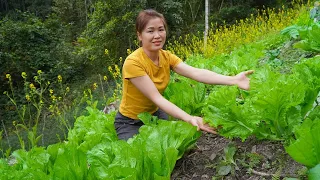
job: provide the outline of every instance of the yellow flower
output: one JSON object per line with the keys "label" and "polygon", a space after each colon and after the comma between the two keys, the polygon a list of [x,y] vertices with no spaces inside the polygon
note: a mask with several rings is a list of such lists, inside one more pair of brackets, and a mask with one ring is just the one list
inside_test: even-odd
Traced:
{"label": "yellow flower", "polygon": [[25,97],[27,101],[30,101],[31,100],[29,95],[27,94]]}
{"label": "yellow flower", "polygon": [[108,66],[108,69],[111,74],[113,70],[111,66]]}
{"label": "yellow flower", "polygon": [[33,83],[32,83],[29,85],[30,89],[35,89],[35,87]]}
{"label": "yellow flower", "polygon": [[42,73],[41,69],[40,71],[39,69],[37,72],[38,75],[41,75]]}
{"label": "yellow flower", "polygon": [[26,79],[27,75],[26,72],[22,72],[21,75],[23,78],[24,79]]}
{"label": "yellow flower", "polygon": [[127,53],[128,55],[131,54],[131,50],[129,49],[127,49]]}
{"label": "yellow flower", "polygon": [[53,94],[54,91],[51,89],[49,90],[50,94]]}
{"label": "yellow flower", "polygon": [[120,70],[118,66],[119,65],[115,65],[115,68],[116,72],[120,74]]}
{"label": "yellow flower", "polygon": [[108,80],[107,76],[105,76],[103,77],[106,82]]}
{"label": "yellow flower", "polygon": [[93,90],[94,90],[98,87],[97,83],[94,83],[93,86]]}
{"label": "yellow flower", "polygon": [[58,82],[61,83],[62,81],[62,76],[60,75],[58,75]]}
{"label": "yellow flower", "polygon": [[56,115],[61,115],[61,113],[58,109],[56,113],[58,114]]}
{"label": "yellow flower", "polygon": [[6,78],[10,80],[11,82],[11,75],[10,74],[6,74]]}
{"label": "yellow flower", "polygon": [[54,106],[53,105],[49,105],[49,110],[50,112],[54,112]]}
{"label": "yellow flower", "polygon": [[117,73],[112,73],[114,79],[118,78],[117,77]]}
{"label": "yellow flower", "polygon": [[56,96],[54,95],[51,96],[52,101],[55,101],[56,100]]}

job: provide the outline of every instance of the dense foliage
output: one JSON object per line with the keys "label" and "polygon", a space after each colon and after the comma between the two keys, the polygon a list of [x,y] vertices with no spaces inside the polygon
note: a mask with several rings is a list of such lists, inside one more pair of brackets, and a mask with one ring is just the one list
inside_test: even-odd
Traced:
{"label": "dense foliage", "polygon": [[176,161],[181,158],[185,151],[189,149],[199,137],[200,133],[191,125],[184,122],[159,120],[146,113],[139,116],[145,124],[139,131],[141,132],[127,142],[117,139],[113,124],[115,113],[107,115],[93,107],[87,107],[88,115],[78,117],[74,128],[69,131],[68,141],[51,145],[46,148],[40,147],[34,147],[28,152],[22,149],[13,152],[12,155],[16,160],[13,165],[3,160],[0,161],[0,174],[1,179],[46,179],[50,178],[55,179],[113,179],[169,179]]}
{"label": "dense foliage", "polygon": [[[128,52],[127,48],[135,47],[133,24],[135,13],[146,7],[155,7],[165,13],[171,26],[190,22],[193,26],[197,18],[203,15],[197,11],[203,5],[197,1],[147,1],[89,2],[82,5],[80,1],[66,2],[56,0],[54,11],[58,14],[41,19],[29,13],[15,13],[2,19],[0,27],[0,52],[1,74],[6,75],[0,80],[6,83],[9,78],[10,90],[5,92],[18,112],[22,112],[19,116],[30,115],[30,124],[13,121],[14,131],[19,137],[21,148],[13,152],[1,150],[4,159],[0,160],[0,179],[46,179],[50,178],[85,179],[169,179],[177,159],[181,158],[185,151],[192,146],[200,135],[196,128],[184,122],[159,120],[146,113],[138,116],[145,124],[138,135],[126,142],[118,140],[113,126],[114,114],[104,115],[97,107],[97,103],[84,99],[89,105],[83,116],[79,116],[72,128],[65,120],[70,118],[64,111],[68,110],[70,104],[76,107],[82,105],[79,100],[73,104],[69,101],[61,101],[71,89],[62,85],[62,76],[67,78],[81,73],[85,74],[102,73],[108,70],[114,79],[121,77],[119,67],[115,65],[119,57]],[[233,75],[245,70],[254,69],[256,73],[252,74],[250,91],[240,90],[236,87],[208,86],[174,75],[170,84],[163,95],[185,111],[194,115],[204,116],[205,121],[217,129],[218,133],[227,138],[239,138],[244,141],[251,136],[262,139],[282,141],[289,155],[298,162],[308,167],[309,180],[316,179],[320,176],[319,105],[320,77],[319,34],[319,22],[311,21],[304,5],[287,11],[279,10],[278,16],[271,10],[263,11],[262,15],[229,27],[225,25],[222,29],[211,31],[207,52],[192,56],[185,62],[196,67],[209,69],[222,74]],[[37,133],[37,126],[40,119],[45,123],[47,115],[41,110],[45,108],[53,115],[62,119],[61,124],[66,126],[68,133],[66,140],[46,147],[38,147],[41,136]],[[237,5],[231,1],[226,1],[232,8],[224,9],[223,1],[218,1],[220,11],[233,17],[235,13],[245,17],[241,10],[251,6],[254,1],[239,1]],[[15,96],[10,92],[17,87],[11,79],[22,82],[27,94],[18,97],[24,101],[14,101]],[[57,77],[58,86],[66,92],[55,92],[49,82],[41,83],[44,75],[50,81]],[[198,38],[196,43],[183,49],[183,53],[197,47],[199,52],[205,52],[199,45],[204,42]],[[94,82],[91,88],[83,93],[85,97],[93,97],[98,84]],[[78,16],[68,17],[68,10],[80,13],[83,8],[86,12]],[[285,56],[289,48],[295,48],[297,55]],[[182,10],[187,8],[191,10],[191,19]],[[19,132],[26,132],[27,140],[23,139]],[[178,27],[172,35],[183,33]],[[100,77],[101,91],[104,93],[101,75]],[[87,18],[85,23],[76,17]],[[9,5],[2,12],[10,12]],[[29,149],[25,147],[26,140],[30,144]],[[27,81],[27,75],[32,78],[31,82]],[[104,75],[103,80],[108,82],[108,77]],[[117,92],[122,88],[117,83]],[[182,49],[176,45],[173,50]],[[42,96],[44,92],[48,92],[47,97]],[[217,35],[225,40],[220,42]],[[32,112],[36,114],[33,119]]]}
{"label": "dense foliage", "polygon": [[[18,104],[26,102],[23,90],[27,86],[21,76],[22,72],[26,73],[28,81],[38,87],[33,77],[37,75],[37,71],[41,70],[45,79],[49,82],[56,82],[59,75],[63,77],[64,82],[72,83],[78,90],[70,95],[76,96],[85,89],[92,86],[92,81],[96,82],[101,81],[103,75],[110,81],[114,74],[108,70],[116,64],[121,67],[123,61],[128,52],[137,47],[136,36],[134,25],[136,15],[141,9],[153,8],[164,14],[169,26],[168,41],[177,40],[183,43],[188,39],[183,36],[192,32],[201,40],[204,27],[204,0],[193,0],[189,1],[181,0],[152,1],[146,0],[125,1],[79,0],[52,0],[38,1],[23,0],[11,1],[5,0],[0,2],[0,92],[0,116],[4,116],[4,125],[12,124],[17,115],[14,110],[22,107],[15,108],[3,93],[10,90],[10,85],[7,81],[6,74],[11,74],[12,84]],[[210,10],[211,20],[220,25],[222,21],[232,19],[229,23],[233,23],[235,19],[243,18],[253,13],[255,8],[262,9],[264,5],[278,8],[284,1],[267,0],[258,2],[250,0],[235,1],[231,0],[210,1]],[[188,52],[174,52],[182,58],[186,57],[192,52],[198,53],[190,48]],[[201,43],[200,41],[196,46],[200,49]],[[112,91],[110,88],[102,91]],[[69,102],[74,100],[70,97]],[[216,18],[220,20],[212,20]]]}
{"label": "dense foliage", "polygon": [[[63,26],[56,20],[54,16],[44,21],[29,13],[18,13],[14,19],[6,17],[0,21],[0,30],[1,34],[0,39],[0,70],[2,74],[11,73],[14,77],[18,78],[22,72],[26,72],[28,74],[33,75],[40,69],[48,74],[50,80],[51,79],[59,74],[65,75],[66,78],[75,72],[76,68],[73,56],[70,52],[71,47],[66,44],[61,36],[66,31],[63,31]],[[2,77],[1,83],[2,87],[5,84]]]}

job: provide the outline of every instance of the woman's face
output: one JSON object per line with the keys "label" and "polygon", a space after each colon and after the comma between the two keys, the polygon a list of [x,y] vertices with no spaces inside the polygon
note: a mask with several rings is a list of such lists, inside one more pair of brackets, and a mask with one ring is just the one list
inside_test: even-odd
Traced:
{"label": "woman's face", "polygon": [[142,43],[142,47],[146,50],[150,52],[155,51],[162,49],[166,39],[166,31],[163,22],[160,18],[154,18],[149,21],[144,29],[141,33],[138,33],[138,37],[139,39]]}

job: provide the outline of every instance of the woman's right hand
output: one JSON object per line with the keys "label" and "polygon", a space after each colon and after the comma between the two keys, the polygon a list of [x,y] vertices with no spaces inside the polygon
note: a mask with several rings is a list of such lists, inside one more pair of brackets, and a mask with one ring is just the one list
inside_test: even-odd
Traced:
{"label": "woman's right hand", "polygon": [[217,134],[217,131],[216,133],[215,128],[211,127],[207,124],[206,125],[203,121],[203,118],[195,116],[191,116],[190,120],[186,121],[188,122],[194,126],[196,126],[198,131],[201,129],[202,130],[213,134]]}

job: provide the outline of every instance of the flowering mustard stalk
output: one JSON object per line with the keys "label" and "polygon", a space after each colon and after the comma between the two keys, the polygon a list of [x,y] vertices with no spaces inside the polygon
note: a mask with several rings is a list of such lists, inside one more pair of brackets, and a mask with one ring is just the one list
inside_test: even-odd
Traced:
{"label": "flowering mustard stalk", "polygon": [[182,58],[186,58],[193,54],[203,54],[207,57],[210,57],[224,53],[228,53],[237,47],[243,44],[251,42],[260,40],[267,36],[271,34],[278,33],[283,29],[288,26],[294,23],[297,18],[303,14],[307,12],[306,5],[302,4],[301,0],[291,2],[294,8],[284,9],[284,7],[278,9],[272,8],[268,8],[259,12],[258,16],[254,17],[252,13],[250,17],[238,21],[234,24],[229,26],[225,25],[218,27],[213,23],[209,32],[207,46],[206,51],[204,51],[203,45],[203,41],[202,36],[192,35],[187,35],[184,37],[179,37],[178,39],[168,43],[168,50],[174,53]]}

